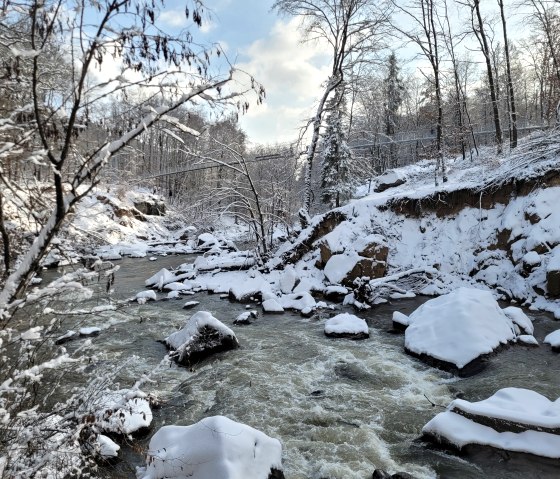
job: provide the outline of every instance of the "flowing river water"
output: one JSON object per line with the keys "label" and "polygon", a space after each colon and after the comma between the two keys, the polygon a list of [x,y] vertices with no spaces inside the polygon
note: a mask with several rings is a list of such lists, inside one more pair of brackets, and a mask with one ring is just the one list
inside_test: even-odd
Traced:
{"label": "flowing river water", "polygon": [[[178,300],[160,301],[139,305],[133,304],[123,312],[115,312],[108,323],[98,318],[86,318],[84,325],[106,327],[94,340],[92,348],[104,355],[92,368],[115,367],[130,358],[118,376],[122,387],[130,387],[140,375],[155,369],[167,352],[159,341],[181,326],[196,310],[207,310],[234,330],[241,344],[241,349],[218,355],[191,370],[173,365],[162,368],[142,390],[156,393],[164,399],[162,407],[154,411],[153,428],[149,435],[123,447],[121,462],[101,470],[104,477],[133,478],[136,466],[142,465],[151,434],[164,424],[189,425],[207,416],[223,415],[256,428],[282,441],[284,471],[287,479],[366,479],[378,467],[392,472],[405,471],[419,478],[560,478],[560,462],[479,447],[471,447],[460,455],[437,449],[419,440],[422,426],[442,409],[431,404],[446,405],[457,395],[469,400],[484,399],[504,386],[529,387],[553,399],[560,396],[560,357],[551,352],[548,345],[533,348],[515,345],[493,357],[483,372],[471,378],[461,379],[427,366],[404,354],[404,336],[390,333],[392,312],[398,310],[408,314],[429,298],[399,300],[359,314],[370,324],[370,338],[364,341],[332,340],[323,334],[323,322],[332,312],[322,312],[318,318],[305,319],[294,313],[262,315],[250,326],[233,326],[233,320],[247,308],[242,304],[202,292]],[[146,259],[124,259],[115,279],[115,296],[120,299],[128,298],[144,288],[144,280],[163,267],[171,268],[195,258],[167,257],[150,262]],[[528,312],[534,320],[536,338],[541,342],[545,335],[560,326],[544,314]],[[201,304],[189,312],[181,308],[187,300],[198,300]],[[79,347],[80,340],[67,343],[68,350]],[[338,312],[350,309],[337,306]]]}

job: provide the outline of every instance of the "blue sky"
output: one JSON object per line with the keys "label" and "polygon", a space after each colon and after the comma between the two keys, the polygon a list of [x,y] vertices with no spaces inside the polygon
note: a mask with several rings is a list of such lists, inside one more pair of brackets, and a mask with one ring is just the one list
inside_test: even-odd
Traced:
{"label": "blue sky", "polygon": [[[206,3],[210,10],[201,29],[194,36],[203,41],[221,43],[230,61],[253,76],[266,87],[267,97],[264,105],[251,104],[249,112],[240,118],[241,125],[253,143],[273,143],[294,140],[306,118],[313,114],[313,109],[320,94],[321,83],[328,78],[328,55],[317,45],[301,44],[296,20],[279,16],[276,12],[271,11],[273,0],[217,0]],[[166,3],[158,20],[162,26],[173,29],[187,27],[188,23],[184,16],[184,1],[173,0]]]}

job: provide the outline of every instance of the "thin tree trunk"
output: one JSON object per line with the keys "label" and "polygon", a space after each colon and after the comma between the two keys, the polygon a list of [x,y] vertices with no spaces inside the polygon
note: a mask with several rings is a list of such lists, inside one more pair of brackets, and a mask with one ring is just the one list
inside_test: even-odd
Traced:
{"label": "thin tree trunk", "polygon": [[484,31],[483,21],[480,9],[480,0],[474,0],[474,7],[476,14],[479,28],[478,30],[473,26],[474,31],[480,43],[487,67],[487,72],[491,99],[494,121],[496,144],[497,142],[497,153],[500,154],[503,152],[503,139],[500,121],[498,103],[496,92],[496,89],[490,55],[490,51],[486,35]]}
{"label": "thin tree trunk", "polygon": [[312,193],[312,170],[313,162],[320,135],[320,129],[322,121],[322,116],[327,99],[330,94],[342,81],[342,77],[331,77],[329,81],[317,108],[316,114],[313,120],[313,130],[312,139],[306,153],[306,169],[304,183],[304,193],[303,206],[299,213],[300,221],[303,228],[307,227],[309,215],[311,207]]}
{"label": "thin tree trunk", "polygon": [[510,58],[505,15],[504,10],[503,0],[498,0],[502,22],[504,41],[504,45],[506,60],[506,65],[509,99],[510,111],[511,127],[512,129],[510,139],[510,148],[513,149],[517,147],[518,138],[517,125],[517,115],[515,101],[515,97],[512,78]]}
{"label": "thin tree trunk", "polygon": [[8,277],[10,268],[11,258],[10,241],[5,225],[4,220],[3,197],[2,193],[0,191],[0,232],[2,237],[3,247],[4,267],[4,271],[3,276]]}

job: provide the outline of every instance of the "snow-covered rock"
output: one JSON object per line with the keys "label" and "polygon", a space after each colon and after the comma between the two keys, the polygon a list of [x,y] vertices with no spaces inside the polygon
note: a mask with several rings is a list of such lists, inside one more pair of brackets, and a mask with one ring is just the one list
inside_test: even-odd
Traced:
{"label": "snow-covered rock", "polygon": [[284,294],[290,294],[293,290],[299,278],[293,266],[289,264],[284,270],[281,275],[279,281],[279,285],[280,291]]}
{"label": "snow-covered rock", "polygon": [[398,311],[394,311],[392,316],[393,328],[398,331],[402,331],[406,330],[410,323],[410,318],[404,314]]}
{"label": "snow-covered rock", "polygon": [[234,320],[234,324],[239,325],[246,325],[251,324],[251,319],[255,319],[259,316],[256,310],[251,310],[242,313],[238,315],[236,319]]}
{"label": "snow-covered rock", "polygon": [[215,416],[206,418],[191,426],[164,426],[155,433],[150,442],[146,468],[139,470],[138,479],[283,479],[281,459],[282,447],[280,442],[249,426],[235,422],[223,416]]}
{"label": "snow-covered rock", "polygon": [[256,264],[256,259],[253,253],[249,251],[236,251],[228,253],[224,253],[214,256],[198,256],[193,264],[198,271],[209,271],[218,269],[223,270],[247,270]]}
{"label": "snow-covered rock", "polygon": [[551,345],[553,351],[555,351],[560,352],[560,329],[551,333],[546,336],[543,342],[547,344]]}
{"label": "snow-covered rock", "polygon": [[539,344],[537,340],[534,336],[530,335],[520,335],[517,337],[517,341],[522,344],[530,346],[538,346]]}
{"label": "snow-covered rock", "polygon": [[510,306],[503,309],[502,311],[511,319],[514,324],[518,326],[521,331],[527,335],[532,335],[534,332],[534,327],[531,320],[519,307]]}
{"label": "snow-covered rock", "polygon": [[326,321],[324,331],[326,336],[337,338],[345,338],[357,340],[365,339],[369,337],[369,330],[366,321],[354,315],[347,313],[342,313],[331,318]]}
{"label": "snow-covered rock", "polygon": [[269,298],[262,302],[263,311],[266,313],[280,313],[284,312],[284,308],[281,305],[278,300],[273,298]]}
{"label": "snow-covered rock", "polygon": [[145,285],[149,287],[154,287],[159,289],[163,288],[163,286],[176,280],[176,278],[174,274],[165,268],[162,269],[146,280],[145,281]]}
{"label": "snow-covered rock", "polygon": [[183,305],[183,309],[188,309],[192,308],[196,306],[201,303],[198,301],[188,301]]}
{"label": "snow-covered rock", "polygon": [[153,417],[149,402],[146,394],[140,391],[122,390],[109,392],[98,401],[96,405],[97,410],[96,415],[97,425],[105,432],[128,435],[150,426]]}
{"label": "snow-covered rock", "polygon": [[401,170],[387,170],[381,175],[377,177],[377,186],[375,190],[377,192],[382,192],[390,188],[402,185],[406,182],[406,178]]}
{"label": "snow-covered rock", "polygon": [[348,293],[348,289],[346,287],[334,285],[330,285],[325,288],[324,293],[325,297],[330,300],[335,301],[342,301]]}
{"label": "snow-covered rock", "polygon": [[383,277],[386,269],[386,264],[385,262],[361,256],[352,250],[351,252],[333,255],[328,261],[324,268],[324,273],[326,277],[331,283],[344,285],[350,287],[354,286],[354,281],[359,278],[366,277],[371,279]]}
{"label": "snow-covered rock", "polygon": [[552,401],[534,391],[518,388],[503,388],[489,398],[478,402],[471,402],[460,399],[452,401],[445,412],[439,414],[424,426],[423,431],[424,435],[438,442],[453,446],[459,449],[469,444],[486,445],[511,451],[522,452],[553,458],[560,458],[560,399]]}
{"label": "snow-covered rock", "polygon": [[91,336],[95,336],[100,334],[101,330],[101,328],[97,327],[83,327],[79,329],[79,335],[84,337]]}
{"label": "snow-covered rock", "polygon": [[289,309],[296,310],[301,312],[306,309],[312,310],[316,308],[316,302],[314,298],[307,292],[297,293],[287,294],[283,295],[278,298],[278,302],[282,307],[284,309]]}
{"label": "snow-covered rock", "polygon": [[405,333],[405,351],[431,364],[441,368],[467,374],[481,367],[477,360],[491,353],[499,347],[515,339],[514,323],[500,308],[490,292],[471,288],[459,288],[453,292],[428,301],[413,312],[409,317],[410,324]]}
{"label": "snow-covered rock", "polygon": [[157,298],[156,292],[152,290],[145,290],[147,291],[142,291],[137,293],[135,297],[136,301],[140,304],[144,304],[148,301],[155,301]]}
{"label": "snow-covered rock", "polygon": [[270,293],[271,289],[270,285],[266,279],[258,273],[255,277],[246,279],[235,284],[229,288],[229,297],[241,302],[252,300],[250,299],[261,299],[264,292],[265,293]]}
{"label": "snow-covered rock", "polygon": [[164,341],[167,346],[174,351],[171,355],[178,363],[188,366],[198,362],[212,354],[219,352],[225,351],[239,347],[239,343],[233,331],[218,320],[211,313],[204,311],[199,311],[190,318],[182,329],[168,336]]}
{"label": "snow-covered rock", "polygon": [[97,441],[99,449],[99,455],[101,458],[106,459],[118,457],[118,451],[120,450],[120,446],[113,441],[108,437],[104,435],[100,434],[97,437]]}

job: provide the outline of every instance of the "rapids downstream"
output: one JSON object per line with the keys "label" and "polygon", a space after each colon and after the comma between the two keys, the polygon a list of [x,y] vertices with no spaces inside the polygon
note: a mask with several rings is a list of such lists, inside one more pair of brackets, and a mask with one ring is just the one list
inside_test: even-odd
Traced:
{"label": "rapids downstream", "polygon": [[[423,364],[403,353],[404,336],[390,333],[392,312],[398,310],[408,314],[429,298],[398,300],[357,315],[367,319],[371,337],[365,341],[333,340],[323,334],[323,323],[330,313],[324,310],[317,318],[305,319],[294,313],[261,315],[251,326],[233,326],[233,320],[246,309],[244,305],[201,292],[178,300],[150,302],[144,305],[133,304],[122,312],[111,313],[111,321],[105,323],[99,318],[86,318],[82,325],[105,327],[91,347],[103,355],[92,368],[125,364],[118,376],[121,387],[129,387],[143,374],[154,370],[167,352],[159,341],[183,325],[186,318],[198,310],[207,310],[235,331],[242,348],[219,355],[190,370],[174,365],[163,368],[142,389],[146,392],[156,392],[163,400],[163,406],[155,411],[152,431],[121,451],[121,462],[103,469],[104,477],[133,478],[136,466],[142,465],[150,436],[163,424],[189,425],[207,416],[223,415],[256,428],[282,441],[284,471],[287,479],[366,479],[377,467],[392,472],[405,471],[418,478],[557,478],[560,474],[560,462],[472,446],[460,455],[436,449],[419,440],[422,426],[458,395],[469,400],[480,400],[507,386],[528,387],[555,400],[560,394],[560,362],[546,344],[536,348],[513,346],[493,357],[483,372],[471,378],[461,379]],[[151,262],[146,259],[124,259],[115,279],[115,298],[126,299],[144,288],[144,280],[163,267],[172,268],[195,257],[167,256]],[[527,312],[534,320],[536,338],[540,341],[559,325],[544,314]],[[182,305],[192,299],[201,303],[193,310],[183,310]],[[66,344],[69,350],[80,346],[79,340]],[[338,312],[347,309],[337,304]]]}

